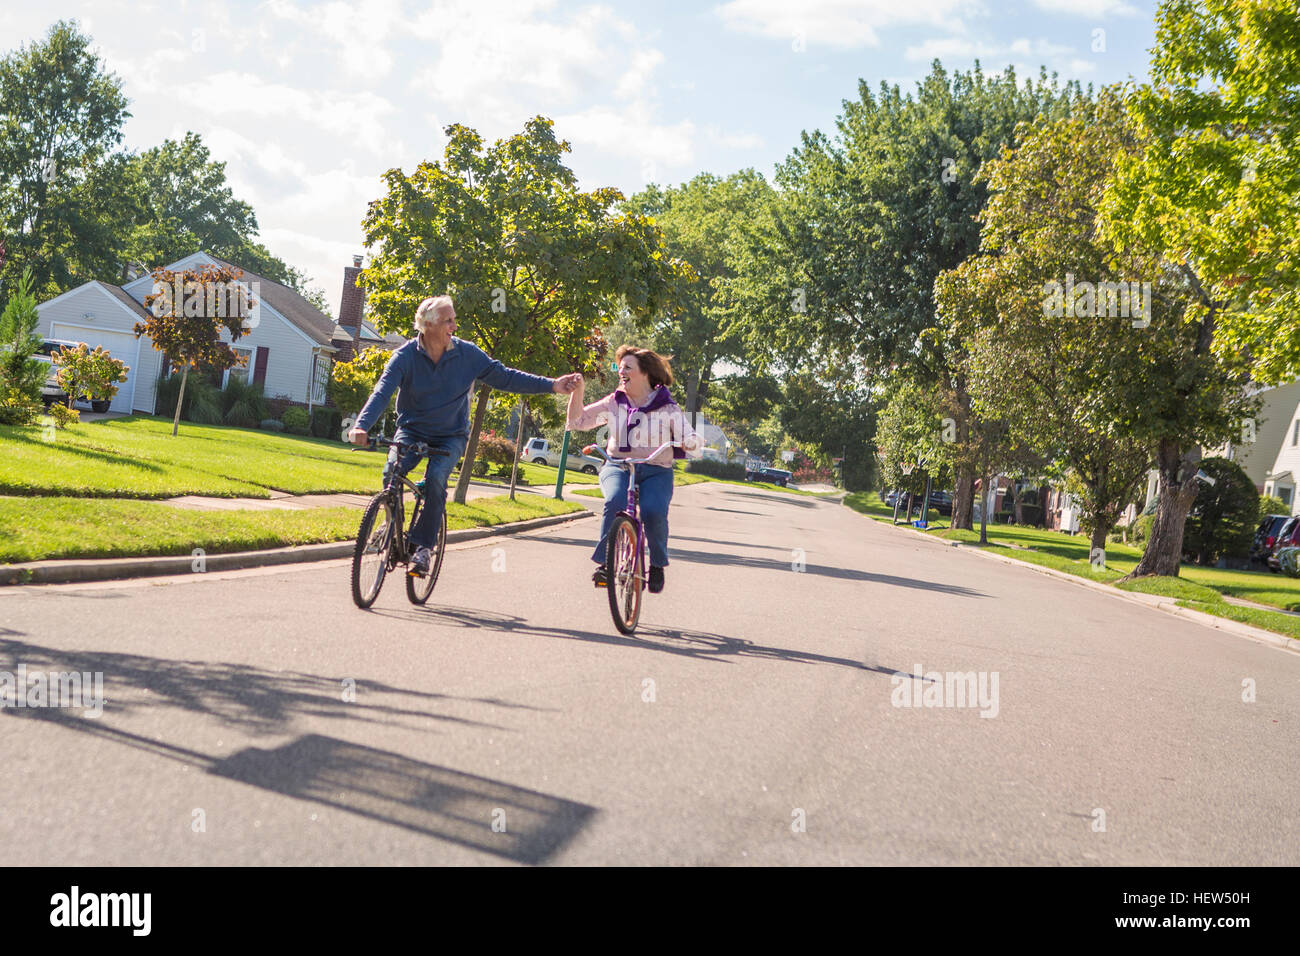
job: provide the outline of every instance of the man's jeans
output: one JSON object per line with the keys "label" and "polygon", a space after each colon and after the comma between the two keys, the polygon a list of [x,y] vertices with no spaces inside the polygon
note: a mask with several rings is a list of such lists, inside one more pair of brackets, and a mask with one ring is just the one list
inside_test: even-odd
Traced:
{"label": "man's jeans", "polygon": [[[667,567],[668,511],[673,492],[673,468],[649,465],[636,465],[637,487],[640,491],[639,516],[643,524],[649,547],[651,566]],[[627,508],[628,469],[605,464],[600,471],[599,480],[605,500],[600,539],[592,556],[595,561],[604,564],[607,540],[616,515]]]}
{"label": "man's jeans", "polygon": [[[408,538],[412,551],[419,548],[434,548],[445,508],[447,485],[449,474],[465,451],[468,440],[466,436],[450,436],[427,441],[431,451],[435,449],[447,449],[447,456],[430,454],[425,475],[424,502],[418,519]],[[405,449],[398,463],[398,473],[405,476],[418,462],[418,457],[413,449]]]}

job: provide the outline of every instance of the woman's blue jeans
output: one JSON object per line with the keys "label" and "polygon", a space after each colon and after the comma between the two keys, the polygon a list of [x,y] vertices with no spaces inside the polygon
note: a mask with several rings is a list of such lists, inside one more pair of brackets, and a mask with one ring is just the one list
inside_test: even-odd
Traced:
{"label": "woman's blue jeans", "polygon": [[[673,492],[673,468],[648,465],[636,465],[637,487],[640,491],[639,514],[648,541],[651,566],[667,567],[668,512]],[[592,556],[597,563],[604,563],[606,556],[606,543],[616,515],[627,508],[628,469],[606,464],[599,473],[600,486],[605,500],[600,539]]]}

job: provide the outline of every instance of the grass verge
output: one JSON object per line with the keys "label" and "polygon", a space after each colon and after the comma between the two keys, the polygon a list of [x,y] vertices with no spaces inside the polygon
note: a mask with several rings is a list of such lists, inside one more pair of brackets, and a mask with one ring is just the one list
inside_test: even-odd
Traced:
{"label": "grass verge", "polygon": [[[117,499],[0,498],[0,563],[16,563],[45,559],[188,555],[197,547],[210,554],[340,541],[355,537],[362,512],[353,508],[246,510],[205,512],[181,509],[157,502]],[[506,497],[477,499],[465,505],[448,504],[448,528],[455,529],[486,526],[584,510],[580,504],[530,495],[513,502]]]}

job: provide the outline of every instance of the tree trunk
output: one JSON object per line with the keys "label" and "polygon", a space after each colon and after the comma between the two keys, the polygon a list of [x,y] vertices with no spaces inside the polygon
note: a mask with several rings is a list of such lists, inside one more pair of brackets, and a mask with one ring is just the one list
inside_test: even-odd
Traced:
{"label": "tree trunk", "polygon": [[521,397],[519,407],[519,420],[516,438],[516,450],[512,469],[509,496],[510,500],[515,501],[516,482],[524,433],[524,425],[526,414],[525,400]]}
{"label": "tree trunk", "polygon": [[957,469],[954,493],[954,503],[951,527],[955,529],[973,530],[974,481],[975,477],[971,468],[963,466]]}
{"label": "tree trunk", "polygon": [[1010,479],[1013,498],[1013,508],[1015,520],[1017,526],[1023,526],[1024,522],[1022,506],[1023,496],[1023,491],[1018,481],[1014,479]]}
{"label": "tree trunk", "polygon": [[174,438],[178,432],[178,426],[187,382],[188,370],[188,365],[183,369],[182,382],[179,392],[174,415],[173,430],[172,434]]}
{"label": "tree trunk", "polygon": [[[1187,462],[1179,447],[1173,441],[1161,440],[1157,454],[1159,473],[1159,500],[1147,546],[1137,566],[1124,580],[1150,575],[1178,577],[1180,568],[1185,520],[1196,498],[1197,482],[1194,471],[1188,476],[1183,466],[1195,464]],[[1184,481],[1179,481],[1180,470],[1186,476]]]}
{"label": "tree trunk", "polygon": [[1090,560],[1092,555],[1099,549],[1104,554],[1107,537],[1111,529],[1098,521],[1094,526],[1091,537],[1090,546]]}
{"label": "tree trunk", "polygon": [[989,491],[993,479],[986,467],[981,484],[981,515],[979,544],[988,545],[987,532],[988,515],[990,508],[989,503]]}
{"label": "tree trunk", "polygon": [[470,477],[472,473],[474,457],[483,419],[486,411],[490,390],[487,386],[479,386],[479,393],[470,433],[453,500],[459,504],[465,504]]}

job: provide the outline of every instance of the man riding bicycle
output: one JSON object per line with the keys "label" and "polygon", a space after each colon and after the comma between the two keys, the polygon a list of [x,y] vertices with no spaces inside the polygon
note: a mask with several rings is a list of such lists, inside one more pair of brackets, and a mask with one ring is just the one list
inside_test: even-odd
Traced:
{"label": "man riding bicycle", "polygon": [[[415,550],[409,573],[418,576],[428,574],[433,544],[445,510],[446,486],[450,471],[465,452],[469,433],[469,396],[477,380],[493,388],[519,394],[570,393],[582,384],[582,374],[575,373],[552,379],[508,368],[473,344],[452,335],[458,329],[452,299],[445,295],[425,299],[415,312],[414,327],[418,335],[394,351],[370,397],[349,433],[349,439],[356,445],[367,445],[369,430],[382,415],[394,390],[398,388],[396,443],[425,442],[431,450],[444,449],[447,455],[429,455],[425,479],[425,503],[408,538]],[[408,448],[395,465],[403,476],[417,464],[419,455]]]}

